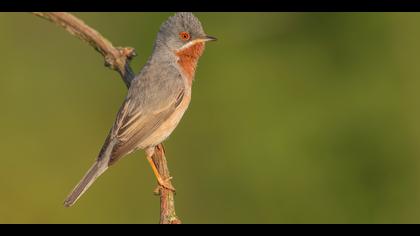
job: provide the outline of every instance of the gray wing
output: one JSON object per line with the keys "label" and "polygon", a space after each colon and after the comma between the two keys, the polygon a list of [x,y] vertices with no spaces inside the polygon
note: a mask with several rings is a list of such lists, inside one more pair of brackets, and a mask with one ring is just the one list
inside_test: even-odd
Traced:
{"label": "gray wing", "polygon": [[184,82],[180,74],[176,71],[169,71],[163,74],[161,70],[154,73],[143,73],[133,81],[128,93],[127,97],[120,110],[110,134],[112,139],[116,139],[111,156],[110,165],[123,156],[132,152],[167,119],[174,113],[177,106],[179,105],[183,98],[185,86]]}

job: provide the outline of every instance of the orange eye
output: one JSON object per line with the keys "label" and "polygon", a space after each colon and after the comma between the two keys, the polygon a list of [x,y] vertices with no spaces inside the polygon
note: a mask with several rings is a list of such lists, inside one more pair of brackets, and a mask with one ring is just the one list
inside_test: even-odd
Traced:
{"label": "orange eye", "polygon": [[179,33],[179,37],[184,41],[186,41],[190,39],[190,34],[189,33],[184,31],[184,32]]}

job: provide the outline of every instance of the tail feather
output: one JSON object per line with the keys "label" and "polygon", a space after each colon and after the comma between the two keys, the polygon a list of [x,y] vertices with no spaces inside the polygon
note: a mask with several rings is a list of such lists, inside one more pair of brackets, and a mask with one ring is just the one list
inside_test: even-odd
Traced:
{"label": "tail feather", "polygon": [[69,207],[73,205],[87,190],[94,182],[94,181],[108,169],[112,153],[113,147],[117,140],[111,138],[111,131],[106,140],[100,151],[99,156],[96,161],[81,180],[67,197],[64,202],[64,207]]}
{"label": "tail feather", "polygon": [[83,178],[76,186],[72,191],[67,197],[64,202],[64,207],[69,207],[73,205],[81,196],[93,183],[96,179],[108,169],[108,163],[100,160],[97,160],[93,165],[88,171]]}

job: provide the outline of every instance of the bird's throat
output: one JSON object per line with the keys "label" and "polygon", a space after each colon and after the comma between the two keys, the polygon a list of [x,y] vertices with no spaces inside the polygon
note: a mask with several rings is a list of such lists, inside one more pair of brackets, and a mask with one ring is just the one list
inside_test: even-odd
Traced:
{"label": "bird's throat", "polygon": [[204,42],[197,42],[189,47],[176,52],[176,54],[178,58],[178,63],[181,68],[186,76],[190,85],[191,85],[194,78],[195,72],[197,65],[199,57],[203,54],[204,50],[205,47]]}

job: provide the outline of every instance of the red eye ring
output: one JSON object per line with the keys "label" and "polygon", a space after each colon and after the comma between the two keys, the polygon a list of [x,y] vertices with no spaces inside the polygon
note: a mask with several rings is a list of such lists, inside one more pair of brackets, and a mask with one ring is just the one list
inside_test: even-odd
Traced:
{"label": "red eye ring", "polygon": [[184,32],[179,33],[179,36],[181,40],[186,41],[190,39],[190,34],[189,33],[184,31]]}

